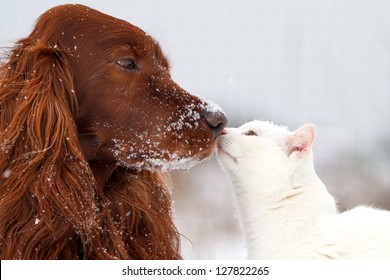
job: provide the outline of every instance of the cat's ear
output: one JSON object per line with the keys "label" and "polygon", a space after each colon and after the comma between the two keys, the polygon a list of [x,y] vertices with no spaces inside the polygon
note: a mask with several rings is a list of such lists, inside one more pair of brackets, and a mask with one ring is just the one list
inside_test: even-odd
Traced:
{"label": "cat's ear", "polygon": [[289,156],[294,153],[299,155],[299,157],[303,155],[306,151],[310,149],[314,141],[315,137],[315,125],[313,124],[307,123],[309,124],[305,124],[293,132],[289,136],[287,140],[287,148],[288,156]]}

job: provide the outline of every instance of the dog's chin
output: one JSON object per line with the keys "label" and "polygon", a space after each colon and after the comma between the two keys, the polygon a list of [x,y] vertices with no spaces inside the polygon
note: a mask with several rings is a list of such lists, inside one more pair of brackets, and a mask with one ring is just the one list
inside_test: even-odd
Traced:
{"label": "dog's chin", "polygon": [[136,156],[133,154],[124,159],[118,158],[117,160],[117,164],[126,168],[131,169],[136,171],[147,170],[153,172],[167,172],[179,169],[189,169],[193,167],[203,161],[209,158],[214,153],[207,151],[203,152],[193,156],[186,155],[180,156],[174,153],[168,156],[160,157],[155,157],[148,155],[144,155],[140,154]]}
{"label": "dog's chin", "polygon": [[148,170],[154,172],[167,172],[179,169],[189,169],[193,167],[201,161],[195,158],[189,157],[184,157],[182,158],[178,158],[170,160],[158,159],[149,159],[144,162],[142,170],[143,169]]}

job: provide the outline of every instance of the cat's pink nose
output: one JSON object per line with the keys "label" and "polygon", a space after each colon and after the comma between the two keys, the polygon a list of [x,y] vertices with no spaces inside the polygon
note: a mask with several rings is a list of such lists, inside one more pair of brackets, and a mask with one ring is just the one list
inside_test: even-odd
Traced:
{"label": "cat's pink nose", "polygon": [[228,134],[227,133],[227,132],[224,128],[220,133],[220,136]]}

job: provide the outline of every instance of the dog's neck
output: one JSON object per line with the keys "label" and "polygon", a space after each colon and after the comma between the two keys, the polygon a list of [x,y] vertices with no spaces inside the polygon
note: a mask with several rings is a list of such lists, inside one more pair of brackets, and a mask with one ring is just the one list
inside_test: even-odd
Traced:
{"label": "dog's neck", "polygon": [[114,162],[106,162],[94,161],[90,161],[89,164],[93,174],[96,181],[98,191],[99,190],[103,190],[105,186],[109,183],[110,179],[115,171],[119,168],[121,168]]}
{"label": "dog's neck", "polygon": [[[79,134],[79,142],[85,158],[87,160],[95,178],[98,190],[102,190],[108,183],[112,175],[116,169],[120,168],[114,160],[110,161],[102,160],[99,158],[101,151],[99,151],[100,145],[95,134]],[[109,156],[104,157],[109,159]]]}

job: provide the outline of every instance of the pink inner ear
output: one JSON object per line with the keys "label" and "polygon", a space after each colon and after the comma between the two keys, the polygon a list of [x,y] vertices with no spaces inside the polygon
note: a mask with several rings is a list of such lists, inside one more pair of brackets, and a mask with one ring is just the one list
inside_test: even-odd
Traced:
{"label": "pink inner ear", "polygon": [[287,142],[288,151],[288,155],[290,155],[294,152],[296,152],[303,153],[309,149],[313,143],[315,138],[315,126],[316,125],[308,123],[310,124],[305,124],[296,130],[288,137]]}

